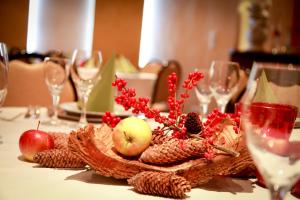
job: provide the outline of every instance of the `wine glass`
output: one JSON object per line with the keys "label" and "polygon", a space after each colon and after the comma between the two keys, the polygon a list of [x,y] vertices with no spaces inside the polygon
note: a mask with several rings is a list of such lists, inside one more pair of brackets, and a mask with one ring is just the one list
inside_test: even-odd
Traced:
{"label": "wine glass", "polygon": [[210,87],[210,88],[217,102],[218,108],[220,111],[224,113],[225,111],[226,106],[233,95],[237,90],[238,88],[238,84],[240,76],[239,75],[239,71],[240,67],[238,63],[227,61],[213,61],[210,67],[210,71],[209,73],[211,82]]}
{"label": "wine glass", "polygon": [[79,122],[80,127],[84,126],[88,123],[86,116],[86,107],[88,100],[88,98],[95,84],[101,79],[100,72],[102,61],[102,55],[100,51],[92,51],[80,50],[76,49],[73,54],[72,59],[71,76],[73,81],[74,81],[77,93],[80,100],[82,110],[81,115]]}
{"label": "wine glass", "polygon": [[0,43],[0,108],[3,104],[7,94],[8,76],[8,56],[6,46],[4,43]]}
{"label": "wine glass", "polygon": [[205,68],[207,69],[201,69],[201,73],[203,73],[204,77],[204,78],[199,81],[195,88],[195,90],[196,96],[200,104],[201,108],[201,113],[203,117],[207,117],[206,116],[208,112],[208,107],[211,101],[212,93],[210,89],[210,85],[211,83],[209,73],[209,69]]}
{"label": "wine glass", "polygon": [[296,68],[284,66],[257,64],[254,64],[252,71],[251,71],[244,99],[242,103],[242,127],[245,132],[246,143],[257,167],[271,193],[271,197],[278,200],[283,199],[292,186],[300,176],[300,134],[299,129],[294,129],[295,120],[299,111],[300,95],[299,91],[300,79],[300,68]]}
{"label": "wine glass", "polygon": [[68,78],[70,65],[70,61],[68,59],[57,57],[46,57],[44,60],[44,79],[47,86],[51,94],[52,98],[52,104],[53,110],[54,112],[49,121],[43,122],[44,124],[53,125],[57,125],[60,123],[57,116],[58,110],[58,106],[60,99],[60,95],[66,82]]}

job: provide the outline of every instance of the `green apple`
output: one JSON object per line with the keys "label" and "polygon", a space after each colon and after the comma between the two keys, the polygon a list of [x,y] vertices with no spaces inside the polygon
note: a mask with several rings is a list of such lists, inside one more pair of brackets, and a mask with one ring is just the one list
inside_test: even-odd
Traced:
{"label": "green apple", "polygon": [[114,146],[118,152],[126,156],[136,156],[143,152],[150,144],[152,137],[152,132],[150,127],[149,124],[145,121],[139,118],[135,117],[129,117],[120,121],[116,127],[114,129],[112,135]]}

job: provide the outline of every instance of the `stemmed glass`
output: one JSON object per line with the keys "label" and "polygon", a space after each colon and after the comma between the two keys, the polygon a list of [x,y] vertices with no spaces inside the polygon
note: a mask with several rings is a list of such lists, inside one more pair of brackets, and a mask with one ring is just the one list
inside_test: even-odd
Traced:
{"label": "stemmed glass", "polygon": [[0,107],[2,106],[6,97],[7,92],[8,78],[8,56],[6,46],[4,43],[0,43]]}
{"label": "stemmed glass", "polygon": [[70,61],[67,59],[56,57],[46,57],[44,61],[44,79],[47,86],[51,94],[52,98],[52,104],[54,113],[49,121],[43,122],[45,124],[53,125],[57,125],[60,123],[57,116],[58,110],[58,106],[60,99],[60,95],[66,82],[68,78],[70,65]]}
{"label": "stemmed glass", "polygon": [[[200,80],[198,84],[196,85],[195,90],[196,96],[200,104],[201,108],[201,113],[203,117],[207,117],[206,116],[208,112],[208,107],[211,101],[212,93],[210,89],[210,85],[211,83],[209,73],[209,69],[205,68],[207,69],[201,69],[202,74],[203,72],[204,78]],[[197,70],[199,70],[198,68]]]}
{"label": "stemmed glass", "polygon": [[79,122],[80,127],[84,126],[88,123],[86,116],[86,107],[88,100],[88,98],[95,84],[101,79],[100,72],[102,61],[102,55],[100,51],[94,51],[78,50],[78,49],[74,51],[72,58],[71,77],[75,84],[76,90],[80,100],[82,110],[81,115]]}
{"label": "stemmed glass", "polygon": [[237,90],[239,88],[237,88],[240,76],[239,75],[239,70],[240,68],[238,63],[227,61],[213,61],[210,67],[210,73],[209,71],[211,85],[210,83],[210,88],[217,102],[218,107],[221,112],[225,112],[225,110],[226,106],[233,95]]}
{"label": "stemmed glass", "polygon": [[283,199],[292,186],[300,176],[300,140],[299,129],[293,129],[297,115],[300,98],[299,92],[300,76],[300,68],[296,68],[284,66],[269,66],[261,64],[255,64],[250,75],[244,100],[242,103],[242,126],[245,132],[246,138],[246,143],[257,167],[271,193],[271,197],[278,200]]}

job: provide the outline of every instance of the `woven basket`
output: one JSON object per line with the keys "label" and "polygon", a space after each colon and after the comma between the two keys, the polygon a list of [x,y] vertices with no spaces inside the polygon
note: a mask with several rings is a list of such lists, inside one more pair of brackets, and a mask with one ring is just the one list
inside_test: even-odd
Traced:
{"label": "woven basket", "polygon": [[194,187],[207,182],[214,177],[222,175],[223,176],[237,174],[253,165],[251,158],[245,146],[241,144],[238,150],[241,156],[234,157],[227,155],[218,155],[210,162],[203,158],[191,159],[178,164],[162,166],[157,166],[143,163],[136,158],[127,158],[120,155],[116,152],[113,146],[112,135],[112,131],[108,126],[104,125],[96,129],[92,125],[86,126],[88,127],[71,132],[69,139],[69,148],[99,174],[108,177],[113,177],[117,179],[127,179],[132,177],[141,172],[146,171],[171,172],[183,177],[190,182],[191,186]]}

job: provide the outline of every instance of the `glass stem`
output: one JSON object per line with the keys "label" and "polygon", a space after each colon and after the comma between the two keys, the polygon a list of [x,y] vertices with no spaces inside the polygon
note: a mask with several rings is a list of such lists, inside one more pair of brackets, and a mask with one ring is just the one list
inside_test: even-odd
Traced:
{"label": "glass stem", "polygon": [[88,95],[83,95],[82,100],[82,112],[81,117],[79,123],[83,125],[87,124],[88,122],[87,123],[86,112],[86,108],[88,99]]}
{"label": "glass stem", "polygon": [[270,189],[271,200],[283,200],[286,195],[288,191],[289,190],[285,187],[281,187],[277,188],[276,186],[272,185],[269,187]]}
{"label": "glass stem", "polygon": [[201,103],[202,109],[202,113],[203,117],[207,117],[206,116],[208,112],[208,104],[204,103],[202,105]]}
{"label": "glass stem", "polygon": [[60,96],[57,94],[53,94],[52,97],[52,102],[54,115],[52,117],[52,121],[56,121],[58,119],[57,115],[58,117],[58,109],[57,111],[59,100],[60,102]]}
{"label": "glass stem", "polygon": [[223,113],[225,113],[226,105],[227,104],[218,104],[219,110]]}

